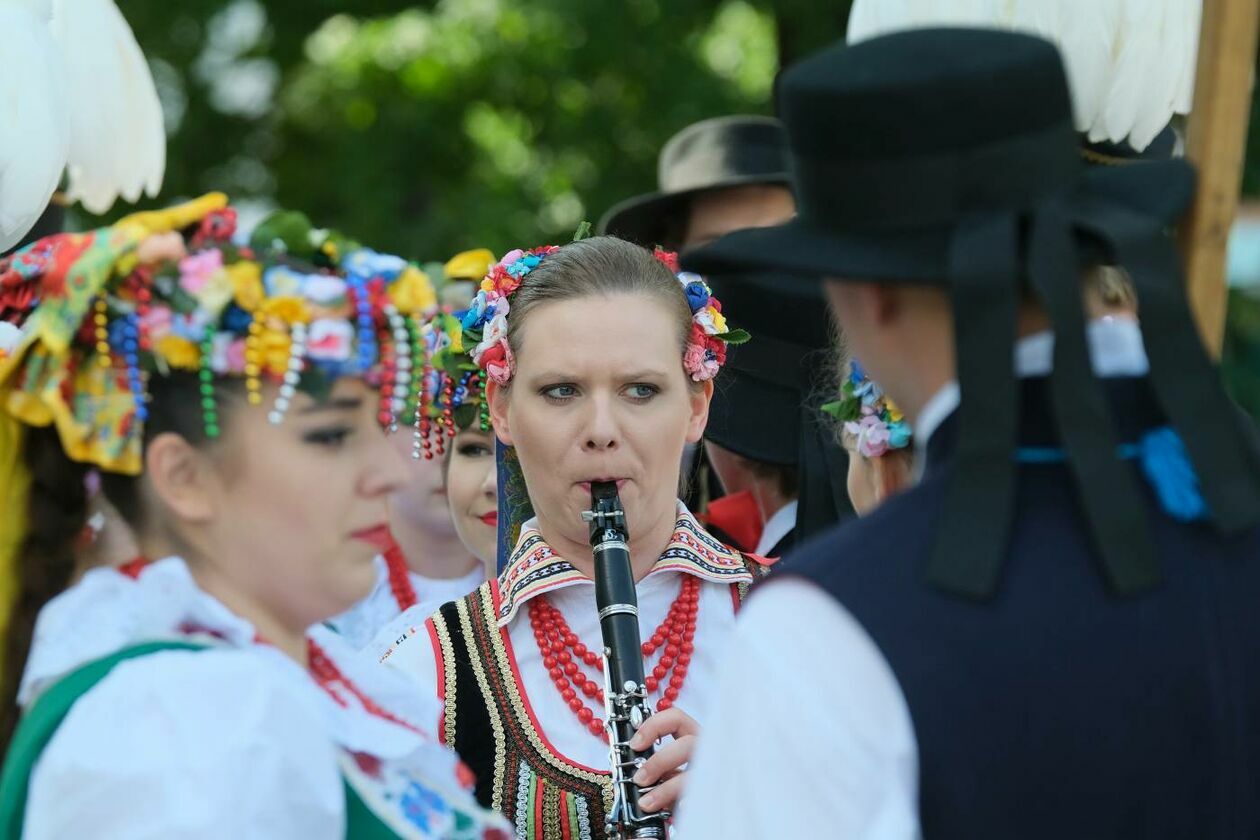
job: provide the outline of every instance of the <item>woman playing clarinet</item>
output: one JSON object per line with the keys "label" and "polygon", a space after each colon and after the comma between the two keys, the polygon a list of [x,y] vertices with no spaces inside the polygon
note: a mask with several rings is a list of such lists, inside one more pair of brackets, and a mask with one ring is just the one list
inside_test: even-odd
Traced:
{"label": "woman playing clarinet", "polygon": [[494,432],[506,449],[507,480],[500,489],[509,522],[530,507],[501,574],[464,599],[448,604],[386,652],[386,662],[436,686],[445,708],[438,732],[475,772],[480,802],[504,811],[529,838],[601,838],[614,801],[605,705],[604,648],[597,602],[590,516],[593,486],[614,488],[624,519],[635,596],[647,706],[656,713],[633,749],[649,747],[652,735],[673,731],[633,779],[642,786],[638,804],[645,814],[671,810],[682,786],[674,771],[685,762],[696,726],[709,708],[703,692],[747,587],[764,569],[764,561],[729,548],[706,533],[678,498],[683,447],[702,439],[714,379],[726,357],[727,344],[747,337],[728,328],[718,302],[698,275],[679,275],[672,257],[610,237],[596,237],[567,245],[511,252],[489,273],[463,323],[474,360],[487,374],[486,394]]}

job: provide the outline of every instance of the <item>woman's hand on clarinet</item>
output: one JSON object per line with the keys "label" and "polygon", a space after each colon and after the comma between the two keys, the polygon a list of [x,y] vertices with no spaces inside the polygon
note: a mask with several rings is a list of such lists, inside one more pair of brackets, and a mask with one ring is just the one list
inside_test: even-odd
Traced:
{"label": "woman's hand on clarinet", "polygon": [[676,707],[649,716],[630,741],[631,749],[642,750],[667,735],[674,737],[671,742],[657,749],[654,754],[638,771],[633,778],[634,783],[641,787],[657,785],[655,789],[641,798],[640,803],[644,811],[652,813],[663,810],[673,810],[686,785],[686,774],[684,767],[692,757],[700,728],[696,721]]}

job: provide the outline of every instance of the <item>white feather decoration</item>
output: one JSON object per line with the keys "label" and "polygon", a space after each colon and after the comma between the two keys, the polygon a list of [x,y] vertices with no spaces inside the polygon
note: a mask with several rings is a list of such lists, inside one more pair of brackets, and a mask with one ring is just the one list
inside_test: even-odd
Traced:
{"label": "white feather decoration", "polygon": [[1073,96],[1076,127],[1094,140],[1125,141],[1141,152],[1176,114],[1189,113],[1192,104],[1202,0],[939,0],[853,0],[847,39],[854,42],[892,31],[926,26],[959,25],[990,26],[1034,33],[1055,42],[1062,51]]}
{"label": "white feather decoration", "polygon": [[165,136],[161,109],[150,70],[128,24],[112,0],[53,0],[51,30],[61,48],[67,74],[71,121],[71,140],[67,165],[68,195],[94,213],[104,213],[119,196],[132,203],[144,193],[154,197],[160,189],[165,166]]}
{"label": "white feather decoration", "polygon": [[30,230],[46,207],[60,179],[66,158],[69,139],[67,108],[61,92],[64,88],[64,79],[57,49],[45,24],[24,4],[0,1],[0,30],[5,36],[5,70],[0,73],[0,252],[10,249]]}

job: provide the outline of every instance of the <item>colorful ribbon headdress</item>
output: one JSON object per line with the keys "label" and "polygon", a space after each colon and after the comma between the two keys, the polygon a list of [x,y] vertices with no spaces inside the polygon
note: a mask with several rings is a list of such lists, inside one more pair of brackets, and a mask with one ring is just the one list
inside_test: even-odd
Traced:
{"label": "colorful ribbon headdress", "polygon": [[[262,382],[267,379],[280,385],[267,414],[273,423],[281,422],[298,387],[317,395],[343,374],[365,378],[379,387],[381,424],[392,425],[413,406],[421,366],[412,362],[422,318],[434,310],[435,294],[425,274],[404,259],[375,252],[337,234],[315,229],[300,213],[277,213],[262,223],[245,246],[235,240],[236,213],[217,192],[175,208],[126,217],[111,228],[46,237],[0,260],[0,421],[9,425],[0,437],[0,463],[8,473],[11,487],[23,486],[20,425],[55,426],[67,456],[105,471],[133,475],[140,472],[150,381],[181,370],[198,377],[204,432],[211,439],[221,434],[217,390],[226,376],[243,378],[249,404],[263,403]],[[0,545],[11,551],[18,545],[22,519],[5,519]],[[7,499],[9,511],[25,511],[25,499]]]}

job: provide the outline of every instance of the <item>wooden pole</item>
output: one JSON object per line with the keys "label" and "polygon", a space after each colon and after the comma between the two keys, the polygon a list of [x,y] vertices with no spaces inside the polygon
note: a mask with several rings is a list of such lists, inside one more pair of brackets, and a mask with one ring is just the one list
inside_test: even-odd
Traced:
{"label": "wooden pole", "polygon": [[1238,201],[1249,118],[1260,13],[1260,0],[1204,0],[1203,4],[1193,108],[1187,129],[1187,156],[1197,167],[1199,178],[1195,200],[1181,230],[1189,297],[1203,340],[1214,357],[1219,355],[1222,346],[1227,298],[1226,248]]}

